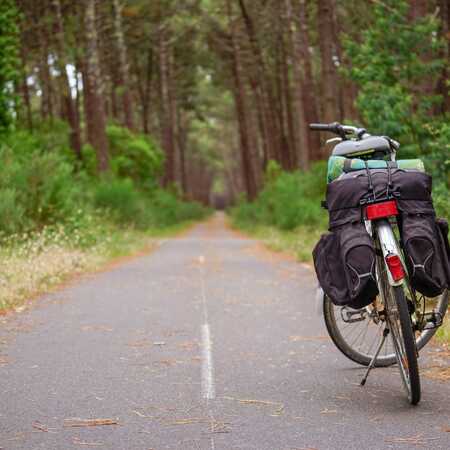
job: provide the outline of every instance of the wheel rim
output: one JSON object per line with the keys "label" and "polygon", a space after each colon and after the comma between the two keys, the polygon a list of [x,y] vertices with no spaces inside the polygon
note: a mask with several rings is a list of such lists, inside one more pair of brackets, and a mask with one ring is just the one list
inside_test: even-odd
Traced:
{"label": "wheel rim", "polygon": [[[377,344],[381,338],[385,324],[384,319],[377,318],[374,312],[374,306],[370,305],[362,310],[357,310],[344,306],[337,306],[331,304],[329,310],[333,327],[333,332],[339,335],[339,337],[348,347],[353,352],[357,354],[359,358],[366,360],[367,364],[372,358]],[[446,291],[439,296],[432,299],[419,296],[420,306],[416,309],[421,309],[420,313],[426,312],[437,311],[443,314],[447,308],[448,300],[448,292]],[[392,339],[387,339],[380,355],[377,359],[377,363],[381,365],[386,365],[393,364],[397,361],[394,344],[392,343]],[[419,350],[428,342],[436,330],[415,331],[416,345]],[[361,316],[365,318],[359,322],[347,323],[342,319],[348,313],[355,314],[362,311]],[[405,279],[404,293],[409,300],[412,297],[409,282]],[[382,304],[381,295],[376,298],[376,304]],[[382,265],[378,272],[384,275],[385,268]],[[381,310],[382,306],[377,308]]]}
{"label": "wheel rim", "polygon": [[[341,339],[355,352],[367,360],[371,359],[382,336],[385,325],[384,319],[377,317],[377,312],[372,305],[361,310],[356,310],[348,307],[344,307],[333,305],[330,312],[334,321],[336,327],[336,331],[340,334]],[[389,340],[387,340],[378,359],[380,361],[388,361],[395,357],[395,353],[393,345]],[[361,311],[360,316],[363,320],[351,323],[346,323],[344,319],[346,313],[355,314]]]}
{"label": "wheel rim", "polygon": [[388,319],[391,339],[390,340],[397,351],[395,353],[400,370],[401,378],[409,399],[411,400],[412,392],[409,371],[409,364],[404,344],[404,340],[399,319],[399,315],[395,299],[391,287],[389,295],[388,306],[389,310]]}

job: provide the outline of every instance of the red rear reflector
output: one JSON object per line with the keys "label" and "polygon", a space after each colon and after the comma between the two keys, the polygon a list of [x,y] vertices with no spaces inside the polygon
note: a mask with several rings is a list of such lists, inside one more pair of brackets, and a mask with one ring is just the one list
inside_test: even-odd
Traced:
{"label": "red rear reflector", "polygon": [[402,263],[400,257],[397,255],[388,255],[385,259],[391,274],[394,281],[398,281],[404,278],[405,275]]}
{"label": "red rear reflector", "polygon": [[368,221],[369,220],[373,220],[398,215],[397,204],[395,200],[391,200],[386,202],[378,203],[367,206],[366,211]]}

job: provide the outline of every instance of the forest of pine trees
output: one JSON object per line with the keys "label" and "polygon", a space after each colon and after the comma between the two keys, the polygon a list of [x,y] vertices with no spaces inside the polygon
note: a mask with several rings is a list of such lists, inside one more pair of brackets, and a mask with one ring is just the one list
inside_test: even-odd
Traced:
{"label": "forest of pine trees", "polygon": [[118,159],[127,157],[126,150],[113,149],[109,129],[114,127],[129,131],[130,136],[148,136],[162,149],[164,163],[158,179],[160,185],[177,190],[183,198],[209,203],[216,194],[232,201],[242,193],[253,201],[263,187],[265,171],[272,160],[286,172],[309,170],[312,162],[327,158],[328,151],[321,143],[321,137],[308,131],[307,123],[339,121],[365,125],[373,133],[389,134],[403,143],[406,156],[418,154],[428,157],[443,183],[448,183],[449,39],[450,8],[447,0],[385,0],[343,1],[329,0],[139,0],[2,0],[0,8],[1,40],[9,40],[1,57],[9,60],[0,68],[1,114],[4,129],[36,131],[62,122],[66,124],[69,144],[78,170],[88,167],[95,153],[95,172],[98,177],[115,170]]}

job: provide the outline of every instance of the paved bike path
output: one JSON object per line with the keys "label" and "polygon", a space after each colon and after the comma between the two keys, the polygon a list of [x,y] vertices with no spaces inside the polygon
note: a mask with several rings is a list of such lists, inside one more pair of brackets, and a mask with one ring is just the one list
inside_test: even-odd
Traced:
{"label": "paved bike path", "polygon": [[[111,449],[210,449],[235,450],[354,449],[415,448],[450,449],[450,384],[423,378],[423,401],[415,409],[407,403],[397,369],[378,369],[373,372],[365,388],[358,386],[364,370],[339,354],[327,337],[322,318],[315,311],[314,299],[316,280],[311,268],[265,250],[257,242],[240,237],[226,229],[221,216],[200,225],[184,236],[166,241],[154,252],[108,272],[95,275],[37,302],[30,311],[0,320],[0,450],[37,449],[58,450],[88,448]],[[92,419],[118,419],[118,425],[67,428],[69,418]],[[421,366],[433,366],[436,356],[421,358]]]}

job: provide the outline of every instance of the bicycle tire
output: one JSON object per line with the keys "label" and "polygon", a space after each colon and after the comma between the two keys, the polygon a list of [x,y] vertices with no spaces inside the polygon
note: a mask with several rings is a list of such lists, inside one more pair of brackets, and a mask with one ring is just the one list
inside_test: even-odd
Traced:
{"label": "bicycle tire", "polygon": [[[363,366],[368,366],[372,359],[373,355],[362,353],[348,343],[342,334],[336,321],[335,312],[339,307],[335,306],[327,296],[325,296],[323,307],[324,318],[327,330],[330,337],[337,348],[343,354],[349,359]],[[416,340],[417,349],[420,350],[429,342],[436,332],[437,328],[424,331]],[[395,353],[390,355],[377,357],[374,367],[387,367],[397,363]],[[444,316],[448,307],[448,289],[439,297],[437,303],[438,305],[437,312]]]}
{"label": "bicycle tire", "polygon": [[409,402],[413,405],[419,404],[421,393],[420,378],[417,357],[417,351],[414,333],[409,310],[404,291],[402,286],[395,286],[390,288],[394,294],[398,315],[398,322],[400,323],[401,335],[396,325],[392,312],[388,310],[388,319],[390,330],[390,335],[397,350],[397,358],[403,383],[408,395]]}

